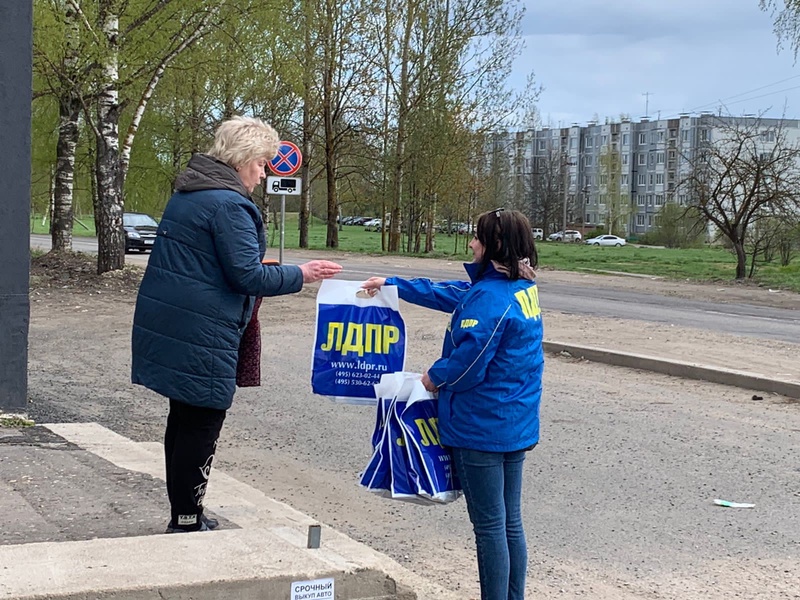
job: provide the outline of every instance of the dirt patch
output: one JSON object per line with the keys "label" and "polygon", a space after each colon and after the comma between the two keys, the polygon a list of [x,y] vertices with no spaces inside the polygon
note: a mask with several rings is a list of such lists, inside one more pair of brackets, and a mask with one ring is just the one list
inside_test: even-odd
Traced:
{"label": "dirt patch", "polygon": [[32,302],[39,302],[44,298],[54,297],[55,292],[59,292],[58,297],[63,299],[65,292],[91,296],[106,295],[116,300],[134,297],[141,282],[144,270],[139,266],[126,265],[123,269],[109,272],[99,275],[97,271],[97,256],[75,252],[49,253],[31,258],[30,279],[30,293]]}

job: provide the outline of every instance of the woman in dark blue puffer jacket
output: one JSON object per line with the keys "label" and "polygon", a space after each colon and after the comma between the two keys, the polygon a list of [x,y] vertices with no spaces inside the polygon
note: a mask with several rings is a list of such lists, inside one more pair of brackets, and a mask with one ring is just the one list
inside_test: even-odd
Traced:
{"label": "woman in dark blue puffer jacket", "polygon": [[216,526],[215,520],[204,517],[202,505],[218,436],[235,391],[240,339],[251,317],[255,298],[298,292],[304,284],[333,277],[342,267],[329,261],[312,261],[300,266],[270,266],[262,264],[266,241],[260,211],[250,198],[253,189],[266,177],[265,166],[276,155],[280,140],[274,129],[258,119],[237,117],[221,124],[210,152],[193,156],[187,167],[176,179],[175,190],[165,209],[137,299],[132,334],[132,381],[169,398],[170,408],[165,436],[166,480],[172,515],[167,532],[206,530]]}

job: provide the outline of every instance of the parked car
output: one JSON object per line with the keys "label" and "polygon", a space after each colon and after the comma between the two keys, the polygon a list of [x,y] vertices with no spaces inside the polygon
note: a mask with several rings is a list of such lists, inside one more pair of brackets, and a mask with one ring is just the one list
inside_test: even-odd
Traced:
{"label": "parked car", "polygon": [[614,246],[618,247],[626,245],[626,240],[617,236],[608,234],[599,236],[586,240],[586,244],[597,246]]}
{"label": "parked car", "polygon": [[364,222],[364,227],[365,231],[381,231],[382,224],[382,220],[379,218],[374,218]]}
{"label": "parked car", "polygon": [[549,235],[548,238],[549,241],[557,241],[578,242],[582,241],[582,236],[580,232],[575,230],[566,230],[566,236],[563,231],[559,231]]}
{"label": "parked car", "polygon": [[532,231],[535,240],[542,240],[543,238],[543,230],[540,228],[533,228]]}
{"label": "parked car", "polygon": [[156,232],[158,228],[158,223],[152,216],[142,213],[123,213],[123,228],[125,232],[125,252],[128,253],[134,250],[141,252],[145,252],[151,249],[156,239]]}

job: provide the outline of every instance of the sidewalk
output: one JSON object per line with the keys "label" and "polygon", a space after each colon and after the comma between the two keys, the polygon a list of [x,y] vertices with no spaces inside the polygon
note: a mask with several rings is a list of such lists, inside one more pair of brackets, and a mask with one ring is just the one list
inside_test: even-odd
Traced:
{"label": "sidewalk", "polygon": [[[414,574],[392,560],[326,526],[322,526],[320,548],[308,549],[308,527],[318,522],[215,469],[206,498],[206,510],[221,520],[220,531],[164,536],[168,509],[162,478],[162,445],[134,442],[96,424],[45,424],[28,428],[0,428],[0,508],[5,520],[0,532],[0,599],[64,598],[69,600],[107,598],[130,600],[175,598],[200,600],[222,598],[294,599],[327,598],[377,600],[447,599],[459,597]],[[313,581],[306,589],[295,584]]]}
{"label": "sidewalk", "polygon": [[[41,425],[27,428],[0,428],[0,508],[5,520],[0,532],[0,599],[132,600],[244,598],[305,600],[312,598],[335,598],[326,587],[332,579],[337,600],[463,599],[462,595],[423,579],[391,559],[322,524],[320,549],[308,549],[308,527],[320,523],[215,469],[206,498],[206,510],[222,522],[219,531],[180,535],[163,535],[169,511],[163,480],[163,447],[158,443],[136,443],[94,423]],[[699,379],[800,398],[800,382],[676,360],[557,342],[544,343],[548,352],[687,378]],[[319,591],[307,596],[294,583],[321,580]]]}

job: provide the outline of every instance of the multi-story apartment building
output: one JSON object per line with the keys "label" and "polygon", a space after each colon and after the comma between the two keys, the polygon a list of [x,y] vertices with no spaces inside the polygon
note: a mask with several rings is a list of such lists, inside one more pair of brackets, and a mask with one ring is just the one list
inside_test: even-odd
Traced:
{"label": "multi-story apartment building", "polygon": [[[653,120],[643,118],[638,122],[626,120],[616,123],[578,125],[562,128],[545,128],[494,136],[493,149],[505,148],[513,170],[513,196],[520,202],[536,203],[538,190],[530,184],[539,175],[558,179],[561,208],[566,210],[568,227],[592,227],[613,225],[615,230],[628,236],[642,235],[654,227],[659,210],[669,201],[684,206],[692,203],[687,186],[681,184],[687,177],[696,158],[703,147],[724,142],[731,127],[757,125],[761,131],[761,142],[765,150],[775,143],[778,130],[782,131],[788,143],[800,142],[800,120],[756,118],[752,116],[724,117],[705,113],[698,115],[682,115],[677,118]],[[551,211],[547,223],[534,224],[548,228],[561,228],[564,219],[563,210],[557,214]]]}

